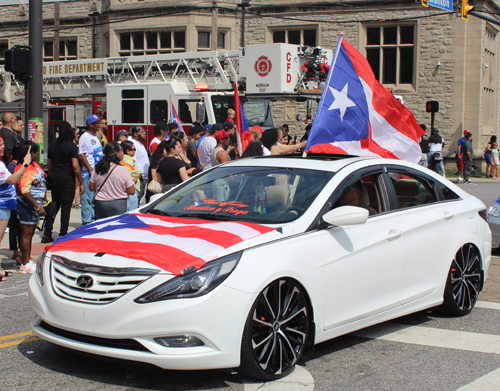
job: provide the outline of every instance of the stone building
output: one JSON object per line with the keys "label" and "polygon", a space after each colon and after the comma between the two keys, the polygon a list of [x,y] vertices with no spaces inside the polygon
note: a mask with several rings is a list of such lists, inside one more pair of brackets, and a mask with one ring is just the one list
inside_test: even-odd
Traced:
{"label": "stone building", "polygon": [[[500,118],[498,82],[499,66],[499,29],[496,25],[472,16],[467,21],[461,20],[460,13],[425,7],[413,0],[387,1],[348,0],[341,2],[313,0],[252,0],[245,3],[245,44],[281,42],[317,46],[334,49],[340,33],[368,59],[378,79],[395,94],[403,97],[405,105],[411,109],[419,123],[430,125],[430,115],[425,112],[425,101],[439,100],[441,110],[436,115],[436,125],[447,144],[444,151],[451,165],[458,140],[466,128],[474,133],[476,154],[480,156],[490,136],[497,133]],[[208,50],[215,44],[219,49],[237,49],[241,44],[242,0],[226,0],[217,5],[217,39],[214,43],[211,36],[214,29],[212,1],[176,0],[60,0],[59,54],[61,60],[78,58],[109,57]],[[1,62],[5,49],[16,44],[27,44],[28,0],[6,0],[0,3],[0,20],[4,27],[0,33]],[[273,102],[273,115],[276,124],[289,123],[293,134],[302,134],[304,125],[295,121],[296,113],[305,114],[305,103]],[[44,60],[49,61],[54,59],[54,0],[44,0]],[[498,12],[500,4],[497,0],[475,0],[476,9],[488,12]],[[93,28],[96,32],[93,40]]]}

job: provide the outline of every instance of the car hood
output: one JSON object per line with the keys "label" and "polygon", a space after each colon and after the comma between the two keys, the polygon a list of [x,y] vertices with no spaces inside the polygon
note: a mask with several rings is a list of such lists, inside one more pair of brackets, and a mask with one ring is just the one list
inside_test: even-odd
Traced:
{"label": "car hood", "polygon": [[101,266],[120,268],[127,267],[146,268],[169,272],[175,275],[181,274],[184,269],[194,266],[198,269],[208,262],[230,253],[284,237],[281,230],[270,226],[244,222],[228,221],[211,221],[198,219],[169,217],[139,213],[137,214],[126,214],[101,220],[77,229],[58,239],[50,246],[46,248],[50,255],[56,254],[78,262]]}

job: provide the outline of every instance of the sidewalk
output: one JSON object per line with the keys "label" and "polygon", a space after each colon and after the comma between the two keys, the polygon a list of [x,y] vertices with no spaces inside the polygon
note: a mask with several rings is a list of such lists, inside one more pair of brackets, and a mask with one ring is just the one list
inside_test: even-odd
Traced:
{"label": "sidewalk", "polygon": [[[9,249],[9,234],[6,232],[0,244],[0,268],[11,271],[19,271],[19,267],[15,260],[11,260],[12,253]],[[43,233],[37,229],[35,232],[32,243],[32,249],[31,253],[35,260],[35,262],[37,257],[44,249],[44,248],[51,244],[44,244],[40,242],[43,235]],[[81,209],[72,209],[70,217],[69,232],[81,226]],[[60,226],[60,212],[59,212],[54,223],[53,233],[52,235],[54,239],[57,239]],[[42,222],[38,225],[41,226]]]}

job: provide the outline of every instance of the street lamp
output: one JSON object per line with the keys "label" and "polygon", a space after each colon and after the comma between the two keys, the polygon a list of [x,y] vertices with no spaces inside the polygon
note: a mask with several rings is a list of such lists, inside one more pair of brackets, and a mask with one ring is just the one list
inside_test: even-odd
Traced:
{"label": "street lamp", "polygon": [[243,49],[245,46],[245,41],[244,37],[245,33],[245,8],[250,6],[252,1],[248,0],[250,1],[243,1],[239,4],[237,4],[237,6],[242,8],[241,23],[241,34],[240,45]]}
{"label": "street lamp", "polygon": [[90,8],[89,13],[88,15],[93,18],[92,38],[92,58],[96,58],[96,18],[99,14],[99,12],[97,8],[95,0],[94,0]]}

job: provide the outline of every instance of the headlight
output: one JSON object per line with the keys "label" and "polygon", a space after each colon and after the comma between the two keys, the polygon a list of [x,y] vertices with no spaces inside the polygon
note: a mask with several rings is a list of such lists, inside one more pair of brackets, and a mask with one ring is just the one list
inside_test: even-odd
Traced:
{"label": "headlight", "polygon": [[144,294],[134,301],[138,303],[146,303],[177,298],[189,298],[198,297],[207,294],[223,282],[231,273],[235,268],[241,258],[242,252],[237,252],[208,263],[197,271],[184,275],[178,276]]}
{"label": "headlight", "polygon": [[500,217],[500,203],[496,202],[494,202],[488,209],[488,214],[493,216]]}
{"label": "headlight", "polygon": [[46,254],[46,253],[45,249],[39,256],[37,261],[36,270],[36,274],[40,284],[42,286],[44,285],[43,270],[44,262]]}

